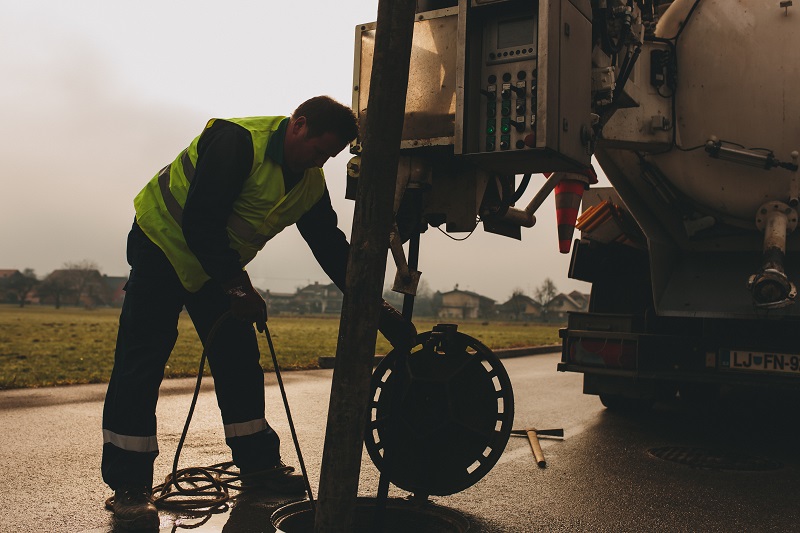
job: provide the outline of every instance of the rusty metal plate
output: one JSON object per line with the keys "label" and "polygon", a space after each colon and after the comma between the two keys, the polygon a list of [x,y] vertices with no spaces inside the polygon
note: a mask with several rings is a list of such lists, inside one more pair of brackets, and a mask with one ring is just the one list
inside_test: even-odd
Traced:
{"label": "rusty metal plate", "polygon": [[[416,15],[417,19],[414,24],[405,115],[401,144],[402,148],[453,144],[456,100],[456,51],[458,20],[458,8],[447,8]],[[358,116],[361,129],[360,136],[363,140],[373,60],[376,23],[362,24],[356,28],[356,60],[354,77],[353,106]]]}

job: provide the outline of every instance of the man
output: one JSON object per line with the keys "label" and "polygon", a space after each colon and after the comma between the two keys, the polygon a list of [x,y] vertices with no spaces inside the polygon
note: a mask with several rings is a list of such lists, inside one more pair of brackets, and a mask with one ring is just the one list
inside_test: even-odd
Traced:
{"label": "man", "polygon": [[[235,319],[223,320],[207,352],[228,444],[234,461],[248,485],[284,492],[303,492],[303,480],[281,461],[278,437],[266,421],[264,411],[264,380],[253,323],[263,332],[268,308],[243,268],[269,240],[287,226],[295,223],[321,266],[339,288],[345,290],[345,274],[349,244],[339,229],[321,168],[328,159],[340,153],[357,134],[357,120],[350,109],[323,95],[302,103],[290,117],[256,117],[209,121],[204,130],[172,163],[160,171],[135,198],[136,219],[129,234],[127,254],[131,269],[121,315],[114,364],[104,407],[102,472],[104,480],[115,492],[113,511],[118,524],[132,528],[157,528],[160,520],[151,500],[154,461],[158,453],[155,413],[158,391],[168,357],[176,341],[178,316],[185,306],[204,344],[213,325],[229,310]],[[392,343],[409,342],[416,330],[384,301],[380,323],[381,331]]]}

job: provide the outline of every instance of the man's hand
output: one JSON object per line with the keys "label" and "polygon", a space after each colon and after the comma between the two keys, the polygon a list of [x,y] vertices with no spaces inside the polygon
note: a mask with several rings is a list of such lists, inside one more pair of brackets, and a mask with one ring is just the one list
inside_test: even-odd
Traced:
{"label": "man's hand", "polygon": [[232,314],[236,319],[249,323],[255,323],[259,333],[265,330],[267,318],[267,306],[265,300],[252,285],[248,273],[242,270],[242,273],[234,278],[222,284],[223,289],[230,298],[231,305],[230,309]]}
{"label": "man's hand", "polygon": [[383,300],[379,322],[379,330],[390,343],[396,348],[405,348],[410,349],[415,344],[415,340],[417,333],[415,326],[411,321],[405,319],[400,312],[385,301]]}

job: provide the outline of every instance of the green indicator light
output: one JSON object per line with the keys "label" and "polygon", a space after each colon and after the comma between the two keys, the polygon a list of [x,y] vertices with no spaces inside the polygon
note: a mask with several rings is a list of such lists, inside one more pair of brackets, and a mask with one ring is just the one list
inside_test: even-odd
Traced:
{"label": "green indicator light", "polygon": [[502,125],[501,126],[501,133],[506,134],[510,132],[510,127],[508,124],[504,124]]}
{"label": "green indicator light", "polygon": [[496,130],[495,125],[491,124],[487,126],[486,131],[488,135],[494,135]]}

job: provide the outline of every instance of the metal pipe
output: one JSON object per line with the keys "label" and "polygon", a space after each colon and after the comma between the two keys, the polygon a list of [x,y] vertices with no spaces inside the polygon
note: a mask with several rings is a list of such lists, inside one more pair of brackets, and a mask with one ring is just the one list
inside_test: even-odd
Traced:
{"label": "metal pipe", "polygon": [[363,153],[355,207],[347,274],[326,430],[314,527],[316,533],[345,533],[353,531],[371,376],[387,254],[387,242],[392,222],[392,210],[398,170],[399,150],[404,117],[413,30],[415,1],[409,0],[380,0],[378,5],[377,24],[366,124],[362,141]]}
{"label": "metal pipe", "polygon": [[769,309],[785,307],[794,303],[797,293],[796,288],[793,283],[789,281],[785,273],[784,264],[787,234],[795,229],[798,221],[797,212],[787,205],[781,202],[768,202],[760,207],[756,219],[756,227],[764,232],[764,240],[761,271],[748,279],[748,287],[751,291],[756,306]]}
{"label": "metal pipe", "polygon": [[[373,523],[373,533],[381,533],[384,529],[385,519],[390,481],[389,475],[394,466],[392,453],[384,446],[383,463],[384,467],[379,478],[379,483],[376,498],[375,513]],[[419,254],[421,230],[422,191],[417,187],[413,187],[406,190],[412,204],[412,216],[417,223],[409,241],[409,246],[407,268],[411,271],[417,271],[419,260]],[[415,295],[406,293],[403,300],[402,315],[405,319],[411,321],[413,317],[413,311],[415,300]],[[407,353],[397,351],[398,355],[394,362],[395,366],[405,364]],[[400,379],[401,374],[397,373],[394,379]],[[393,385],[399,387],[398,382]]]}
{"label": "metal pipe", "polygon": [[563,172],[553,172],[547,179],[545,183],[525,208],[524,211],[530,215],[534,214],[553,190],[558,183],[567,175]]}

